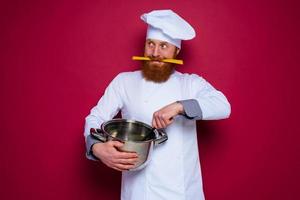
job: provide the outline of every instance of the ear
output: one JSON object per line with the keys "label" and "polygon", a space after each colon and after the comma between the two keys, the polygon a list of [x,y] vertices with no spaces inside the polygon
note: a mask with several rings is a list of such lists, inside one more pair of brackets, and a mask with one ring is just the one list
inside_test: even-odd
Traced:
{"label": "ear", "polygon": [[179,54],[180,50],[180,48],[176,47],[176,56]]}

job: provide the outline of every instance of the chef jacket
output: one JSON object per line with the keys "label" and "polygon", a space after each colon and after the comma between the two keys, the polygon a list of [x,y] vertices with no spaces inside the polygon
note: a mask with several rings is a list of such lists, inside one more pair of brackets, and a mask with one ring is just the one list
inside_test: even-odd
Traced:
{"label": "chef jacket", "polygon": [[[141,71],[119,73],[106,89],[104,94],[86,118],[85,133],[87,143],[91,142],[89,132],[90,128],[99,128],[103,122],[110,120],[121,110],[122,118],[135,120],[150,124],[152,121],[153,113],[165,106],[177,101],[183,102],[183,104],[192,99],[197,102],[201,112],[196,117],[193,109],[185,110],[186,116],[179,115],[174,118],[174,122],[165,129],[169,139],[164,143],[154,147],[151,157],[151,160],[144,169],[136,171],[127,171],[122,173],[121,200],[187,200],[204,199],[201,170],[199,159],[195,119],[212,120],[227,118],[230,114],[230,105],[226,98],[221,92],[217,90],[203,78],[194,74],[185,74],[175,71],[166,82],[160,83],[149,81],[143,78]],[[88,155],[90,155],[89,148]]]}

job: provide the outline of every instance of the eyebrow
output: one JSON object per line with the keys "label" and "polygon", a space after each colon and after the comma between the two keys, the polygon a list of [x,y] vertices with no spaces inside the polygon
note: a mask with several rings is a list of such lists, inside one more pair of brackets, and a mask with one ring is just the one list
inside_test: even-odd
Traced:
{"label": "eyebrow", "polygon": [[167,42],[160,42],[160,45],[169,45],[169,43]]}

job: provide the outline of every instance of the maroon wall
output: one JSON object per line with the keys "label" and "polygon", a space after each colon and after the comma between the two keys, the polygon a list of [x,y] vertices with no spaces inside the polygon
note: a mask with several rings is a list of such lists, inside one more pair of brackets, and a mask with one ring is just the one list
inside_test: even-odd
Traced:
{"label": "maroon wall", "polygon": [[229,120],[198,123],[199,144],[202,166],[205,192],[208,200],[228,199],[233,200],[266,200],[299,199],[300,135],[298,121],[299,103],[299,57],[295,57],[299,50],[299,6],[291,1],[265,0],[240,1],[236,0],[211,0],[171,1],[111,1],[0,1],[0,37],[1,114],[0,153],[0,199],[118,199],[120,190],[120,174],[85,158],[83,130],[84,118],[95,104],[112,78],[119,72],[138,69],[139,63],[130,59],[134,55],[142,55],[146,26],[138,17],[143,13],[155,9],[171,8],[186,18],[196,29],[197,37],[193,40],[184,43],[180,57],[184,59],[186,65],[177,67],[179,71],[200,74],[225,93],[232,105],[232,114]]}

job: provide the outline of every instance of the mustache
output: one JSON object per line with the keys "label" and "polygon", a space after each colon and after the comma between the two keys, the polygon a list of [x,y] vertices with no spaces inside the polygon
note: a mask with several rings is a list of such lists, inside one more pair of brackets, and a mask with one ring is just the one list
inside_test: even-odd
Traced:
{"label": "mustache", "polygon": [[152,56],[146,57],[137,56],[133,56],[132,59],[135,60],[141,60],[145,62],[154,61],[158,61],[168,63],[178,64],[183,65],[183,60],[180,60],[172,58],[167,58],[165,59],[161,57],[156,57]]}
{"label": "mustache", "polygon": [[158,61],[162,62],[165,58],[159,57],[149,56],[151,62],[152,61]]}

